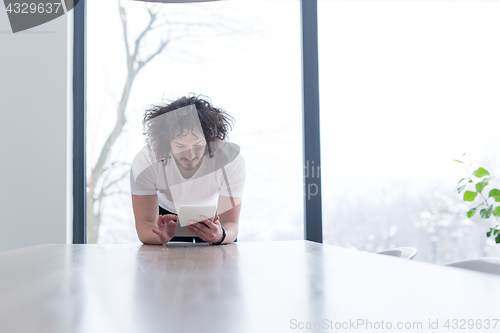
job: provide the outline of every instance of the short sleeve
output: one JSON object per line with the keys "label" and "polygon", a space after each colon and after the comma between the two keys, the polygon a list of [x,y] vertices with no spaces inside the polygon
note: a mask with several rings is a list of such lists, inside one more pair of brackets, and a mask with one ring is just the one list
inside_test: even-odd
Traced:
{"label": "short sleeve", "polygon": [[138,195],[153,195],[157,193],[156,178],[153,166],[147,152],[143,149],[136,155],[132,163],[130,174],[131,194]]}
{"label": "short sleeve", "polygon": [[233,197],[242,197],[245,183],[246,175],[246,169],[245,162],[243,157],[240,153],[234,160],[224,167],[227,177],[229,185],[229,190],[223,177],[222,181],[222,185],[220,191],[220,195],[224,196]]}

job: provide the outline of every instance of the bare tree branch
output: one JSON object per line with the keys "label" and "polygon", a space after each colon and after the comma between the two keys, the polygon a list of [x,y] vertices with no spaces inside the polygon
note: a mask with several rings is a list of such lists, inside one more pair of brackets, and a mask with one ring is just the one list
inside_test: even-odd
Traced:
{"label": "bare tree branch", "polygon": [[102,188],[101,193],[105,193],[105,191],[123,179],[127,176],[128,176],[130,171],[128,170],[125,172],[119,177],[113,181],[112,181]]}
{"label": "bare tree branch", "polygon": [[[150,15],[150,20],[148,24],[140,34],[136,40],[135,43],[135,47],[134,52],[132,56],[132,62],[135,62],[137,58],[141,42],[148,32],[152,30],[153,25],[156,20],[156,13],[154,13],[148,8],[147,8]],[[136,72],[140,71],[139,70],[138,68],[135,72]]]}
{"label": "bare tree branch", "polygon": [[129,170],[125,171],[120,177],[109,183],[105,186],[102,187],[98,196],[95,200],[94,202],[97,202],[98,204],[97,214],[94,216],[98,219],[100,219],[100,215],[101,216],[104,199],[107,195],[108,197],[110,195],[106,193],[106,189],[107,190],[117,183],[122,180],[129,174]]}
{"label": "bare tree branch", "polygon": [[168,39],[164,41],[162,39],[162,41],[156,52],[155,52],[148,57],[145,61],[140,61],[138,64],[137,71],[139,71],[144,65],[148,63],[164,50],[167,45],[168,45],[170,41]]}
{"label": "bare tree branch", "polygon": [[127,162],[116,161],[114,162],[113,162],[105,168],[103,170],[103,174],[110,169],[112,169],[116,166],[126,166],[130,167],[131,165],[131,164]]}
{"label": "bare tree branch", "polygon": [[132,65],[130,54],[130,50],[128,42],[127,21],[126,12],[123,6],[121,6],[121,0],[119,0],[118,3],[119,7],[120,17],[122,24],[124,41],[125,45],[127,61],[127,67],[130,69],[133,64]]}

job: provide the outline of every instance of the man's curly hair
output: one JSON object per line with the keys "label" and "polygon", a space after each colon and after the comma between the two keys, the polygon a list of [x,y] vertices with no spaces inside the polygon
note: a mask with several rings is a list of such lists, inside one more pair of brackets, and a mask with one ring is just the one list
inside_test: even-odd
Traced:
{"label": "man's curly hair", "polygon": [[192,130],[198,126],[198,122],[193,120],[192,116],[181,113],[172,118],[170,122],[166,124],[162,121],[156,122],[151,120],[157,117],[167,113],[193,104],[196,108],[203,133],[207,143],[205,151],[211,157],[213,157],[218,142],[225,140],[228,136],[229,131],[233,129],[234,118],[229,114],[221,109],[213,107],[210,101],[199,97],[203,95],[193,96],[191,94],[162,105],[153,105],[146,110],[143,119],[144,133],[147,142],[158,160],[169,157],[171,151],[170,142],[186,130]]}

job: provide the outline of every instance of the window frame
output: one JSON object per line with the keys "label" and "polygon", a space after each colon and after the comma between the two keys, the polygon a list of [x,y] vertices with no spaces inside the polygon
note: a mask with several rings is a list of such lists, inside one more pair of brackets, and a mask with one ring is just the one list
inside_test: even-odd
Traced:
{"label": "window frame", "polygon": [[[83,244],[87,243],[86,228],[86,204],[86,129],[86,62],[87,50],[86,43],[87,37],[86,30],[87,0],[79,0],[74,9],[73,83],[73,244]],[[300,0],[301,12],[301,42],[302,64],[302,106],[303,166],[307,165],[307,161],[314,161],[316,166],[321,169],[320,137],[319,80],[318,51],[318,29],[317,0]],[[304,240],[314,241],[319,243],[323,243],[321,184],[321,173],[313,178],[309,178],[303,167],[304,229]],[[306,194],[311,188],[315,188],[315,195],[311,196]],[[165,0],[161,2],[176,2]]]}

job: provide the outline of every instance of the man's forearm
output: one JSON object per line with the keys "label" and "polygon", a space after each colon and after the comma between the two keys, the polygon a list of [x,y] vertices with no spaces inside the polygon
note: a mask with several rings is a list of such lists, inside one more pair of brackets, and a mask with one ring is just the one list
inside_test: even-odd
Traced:
{"label": "man's forearm", "polygon": [[142,222],[139,224],[136,223],[136,228],[138,235],[139,238],[142,243],[152,245],[159,245],[163,244],[160,240],[158,235],[153,232],[152,229],[157,227],[158,226],[154,223],[148,222]]}
{"label": "man's forearm", "polygon": [[221,223],[221,225],[224,229],[226,232],[226,236],[223,242],[223,244],[232,243],[237,238],[238,232],[238,224],[231,222],[223,222],[225,223]]}

